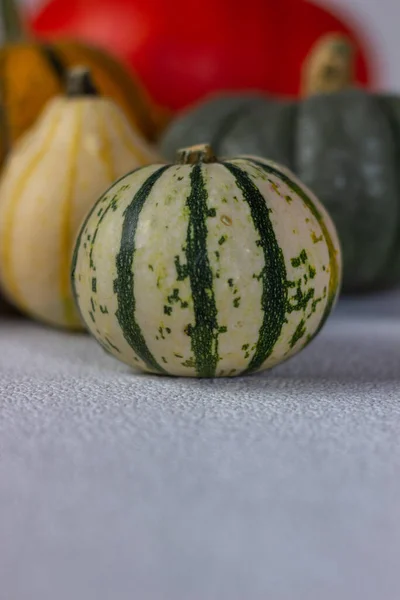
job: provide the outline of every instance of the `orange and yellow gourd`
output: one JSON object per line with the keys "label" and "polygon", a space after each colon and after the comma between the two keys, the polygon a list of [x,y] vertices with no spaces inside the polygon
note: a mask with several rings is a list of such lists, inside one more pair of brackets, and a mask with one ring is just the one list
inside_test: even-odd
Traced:
{"label": "orange and yellow gourd", "polygon": [[164,110],[155,105],[137,78],[129,72],[121,62],[103,50],[92,45],[71,39],[58,39],[48,43],[30,38],[25,29],[15,0],[0,0],[0,20],[3,26],[5,43],[0,47],[0,82],[1,102],[0,123],[0,158],[4,158],[6,152],[24,132],[32,126],[48,101],[53,97],[63,92],[68,69],[84,64],[89,68],[96,86],[102,96],[111,97],[125,113],[132,127],[136,129],[149,141],[155,141],[166,124],[168,116]]}

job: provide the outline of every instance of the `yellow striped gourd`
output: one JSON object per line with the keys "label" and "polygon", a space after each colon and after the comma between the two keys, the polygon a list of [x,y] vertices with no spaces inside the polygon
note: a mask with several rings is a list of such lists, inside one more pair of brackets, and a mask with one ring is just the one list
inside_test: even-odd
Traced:
{"label": "yellow striped gourd", "polygon": [[81,222],[100,194],[116,179],[131,169],[154,162],[156,155],[144,140],[132,130],[125,115],[113,100],[97,95],[88,70],[84,68],[75,68],[70,72],[66,95],[51,100],[34,127],[21,138],[6,163],[0,183],[0,284],[7,298],[25,313],[50,324],[71,328],[81,328],[81,322],[73,302],[70,283],[70,266],[73,244]]}

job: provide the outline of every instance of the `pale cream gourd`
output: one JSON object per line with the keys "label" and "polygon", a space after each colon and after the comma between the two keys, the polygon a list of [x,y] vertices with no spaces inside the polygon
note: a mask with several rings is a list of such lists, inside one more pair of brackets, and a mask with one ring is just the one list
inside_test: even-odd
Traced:
{"label": "pale cream gourd", "polygon": [[317,335],[334,307],[341,282],[341,252],[335,228],[329,216],[317,199],[288,169],[262,158],[242,157],[219,160],[207,144],[180,150],[175,164],[147,166],[121,179],[99,199],[82,226],[77,242],[72,263],[73,290],[83,318],[89,330],[104,348],[120,360],[143,371],[167,375],[198,377],[232,376],[270,368],[297,353]]}
{"label": "pale cream gourd", "polygon": [[86,68],[74,68],[69,75],[66,96],[51,100],[34,127],[21,139],[7,161],[0,183],[0,284],[7,298],[24,312],[49,324],[71,328],[81,328],[81,322],[73,302],[70,285],[70,264],[73,244],[81,222],[101,193],[126,172],[157,160],[155,151],[132,129],[120,108],[110,99],[98,96]]}

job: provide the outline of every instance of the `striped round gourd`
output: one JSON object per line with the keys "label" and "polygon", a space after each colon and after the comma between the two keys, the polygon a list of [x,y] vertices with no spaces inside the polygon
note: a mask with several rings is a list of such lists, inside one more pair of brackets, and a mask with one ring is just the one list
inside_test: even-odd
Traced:
{"label": "striped round gourd", "polygon": [[156,153],[132,130],[126,117],[112,100],[97,95],[88,71],[83,68],[72,69],[69,79],[67,94],[51,100],[35,126],[23,136],[9,157],[0,180],[0,286],[9,300],[27,314],[53,325],[81,329],[82,324],[73,301],[70,284],[70,265],[74,242],[82,221],[102,191],[129,169],[156,161]]}
{"label": "striped round gourd", "polygon": [[206,377],[236,375],[269,368],[301,350],[319,331],[335,303],[341,278],[341,260],[339,244],[332,221],[318,201],[290,171],[272,162],[252,157],[242,157],[218,162],[209,146],[197,146],[178,152],[177,164],[148,166],[130,173],[114,184],[98,201],[84,223],[77,241],[72,266],[73,291],[82,316],[89,330],[105,349],[122,361],[143,371],[161,374]]}

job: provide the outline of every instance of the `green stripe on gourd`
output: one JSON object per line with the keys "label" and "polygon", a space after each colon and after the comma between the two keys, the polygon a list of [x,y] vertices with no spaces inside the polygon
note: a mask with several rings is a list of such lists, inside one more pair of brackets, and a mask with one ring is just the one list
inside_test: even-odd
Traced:
{"label": "green stripe on gourd", "polygon": [[165,370],[157,361],[148,348],[145,338],[141,329],[135,318],[135,312],[136,304],[134,290],[135,280],[133,264],[136,248],[135,237],[140,213],[155,183],[169,167],[164,166],[151,175],[135,195],[132,201],[126,210],[121,237],[120,249],[116,259],[117,269],[117,278],[114,283],[114,287],[118,300],[118,308],[116,315],[124,337],[136,354],[144,361],[148,368],[163,374],[168,374]]}
{"label": "green stripe on gourd", "polygon": [[245,200],[249,205],[253,223],[260,236],[259,245],[262,249],[264,254],[265,264],[261,277],[263,287],[262,296],[262,308],[264,312],[263,321],[259,333],[259,337],[254,354],[246,370],[250,372],[257,370],[271,354],[280,335],[285,319],[287,299],[287,274],[282,251],[277,242],[272,224],[269,215],[269,210],[263,197],[257,187],[247,174],[239,168],[231,163],[225,162],[225,166],[235,178],[237,185],[242,192]]}
{"label": "green stripe on gourd", "polygon": [[[95,203],[87,214],[82,224],[76,239],[72,255],[71,264],[71,287],[75,303],[82,318],[83,319],[78,299],[79,297],[76,284],[76,276],[75,278],[79,251],[83,243],[83,239],[84,233],[91,218],[97,213],[99,205],[106,197],[110,190],[114,189],[115,187],[129,175],[148,167],[140,167],[119,178],[107,189],[99,200]],[[108,210],[112,207],[110,205],[104,210]],[[104,220],[104,213],[100,218]]]}
{"label": "green stripe on gourd", "polygon": [[213,277],[208,256],[207,247],[207,202],[208,194],[202,174],[201,166],[197,164],[193,167],[190,177],[192,189],[187,201],[187,205],[189,209],[189,220],[186,245],[187,268],[191,287],[194,309],[195,323],[191,331],[191,344],[198,376],[203,377],[210,377],[215,376],[216,369],[218,362],[218,315],[213,288]]}
{"label": "green stripe on gourd", "polygon": [[328,292],[328,299],[323,316],[320,323],[319,327],[314,335],[318,333],[326,321],[332,309],[337,293],[338,288],[340,284],[340,276],[337,258],[337,253],[331,236],[325,222],[324,218],[313,201],[300,185],[281,170],[279,170],[268,164],[250,158],[250,162],[261,168],[267,173],[278,176],[288,187],[300,197],[318,222],[322,231],[329,251],[330,263],[330,276]]}

